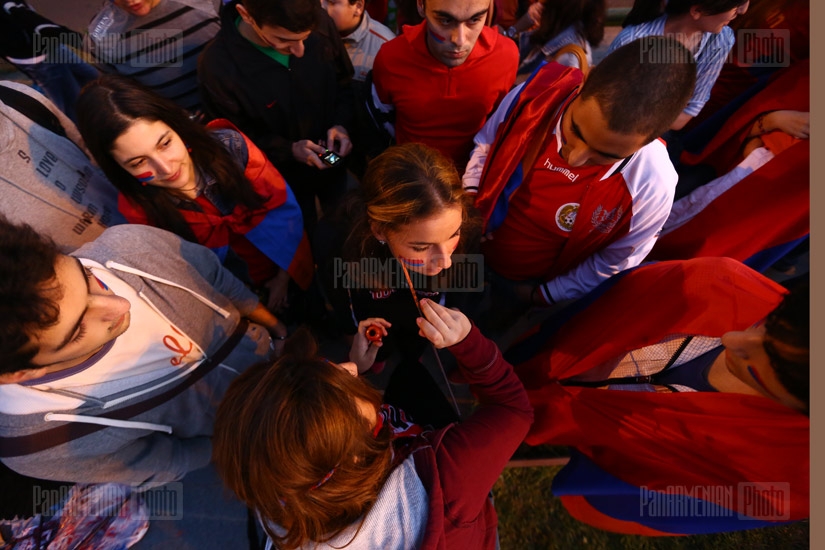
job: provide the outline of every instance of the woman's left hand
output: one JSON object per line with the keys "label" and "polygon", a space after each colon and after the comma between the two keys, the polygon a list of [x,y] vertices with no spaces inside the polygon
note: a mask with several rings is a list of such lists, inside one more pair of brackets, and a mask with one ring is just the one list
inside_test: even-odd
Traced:
{"label": "woman's left hand", "polygon": [[351,152],[352,146],[347,130],[343,127],[339,125],[331,127],[327,132],[326,144],[327,148],[342,157],[346,156]]}
{"label": "woman's left hand", "polygon": [[416,320],[419,327],[419,334],[432,342],[435,347],[439,349],[451,346],[460,342],[469,334],[472,326],[468,318],[460,310],[447,308],[428,299],[421,299],[420,305],[424,318],[420,317]]}
{"label": "woman's left hand", "polygon": [[378,350],[384,344],[380,340],[376,342],[371,341],[367,339],[366,332],[370,326],[377,326],[383,338],[388,335],[387,329],[391,327],[391,323],[382,318],[369,318],[360,322],[358,327],[358,331],[354,338],[349,355],[349,359],[357,365],[359,374],[365,372],[371,368],[375,362],[376,357]]}
{"label": "woman's left hand", "polygon": [[274,316],[263,304],[259,302],[254,310],[246,316],[248,319],[265,327],[271,336],[275,357],[280,356],[283,351],[285,340],[287,336],[287,327]]}

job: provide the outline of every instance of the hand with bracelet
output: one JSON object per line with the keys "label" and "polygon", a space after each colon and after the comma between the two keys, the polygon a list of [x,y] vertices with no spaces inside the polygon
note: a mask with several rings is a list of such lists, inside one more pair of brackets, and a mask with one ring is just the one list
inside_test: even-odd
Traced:
{"label": "hand with bracelet", "polygon": [[287,327],[274,316],[263,304],[259,302],[255,309],[246,317],[251,321],[261,325],[268,331],[273,341],[273,345],[276,356],[280,356],[284,347],[284,342],[287,337]]}
{"label": "hand with bracelet", "polygon": [[778,130],[798,139],[808,139],[810,135],[810,113],[806,112],[790,110],[778,110],[761,114],[756,120],[749,134],[750,137],[758,136]]}
{"label": "hand with bracelet", "polygon": [[526,13],[519,18],[513,25],[506,29],[500,26],[498,27],[500,33],[513,39],[523,32],[534,29],[540,24],[543,6],[542,2],[534,2],[529,7]]}

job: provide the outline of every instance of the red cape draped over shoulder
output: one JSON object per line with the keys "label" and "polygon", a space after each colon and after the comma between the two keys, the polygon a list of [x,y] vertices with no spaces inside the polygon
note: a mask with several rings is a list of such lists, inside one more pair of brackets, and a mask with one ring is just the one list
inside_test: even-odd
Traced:
{"label": "red cape draped over shoulder", "polygon": [[[565,323],[536,356],[517,367],[535,410],[535,421],[526,440],[530,444],[568,445],[575,447],[599,467],[625,482],[663,492],[670,486],[736,486],[743,482],[788,482],[790,489],[790,520],[809,517],[809,418],[765,397],[730,393],[704,392],[665,393],[618,391],[559,385],[558,381],[569,378],[674,334],[718,337],[731,330],[742,330],[763,319],[781,301],[785,289],[734,260],[723,258],[701,258],[647,265],[631,271],[584,310]],[[760,495],[767,510],[787,509],[783,496]]]}

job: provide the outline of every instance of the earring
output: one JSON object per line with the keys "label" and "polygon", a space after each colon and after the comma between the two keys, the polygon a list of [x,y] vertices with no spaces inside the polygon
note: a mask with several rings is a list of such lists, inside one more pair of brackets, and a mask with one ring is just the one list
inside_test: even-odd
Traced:
{"label": "earring", "polygon": [[386,245],[386,241],[382,240],[378,239],[380,240],[378,240],[379,244],[384,245]]}

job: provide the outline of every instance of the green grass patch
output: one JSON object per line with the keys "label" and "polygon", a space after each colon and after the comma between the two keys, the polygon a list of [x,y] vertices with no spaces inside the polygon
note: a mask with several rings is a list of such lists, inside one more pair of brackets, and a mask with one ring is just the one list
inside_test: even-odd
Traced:
{"label": "green grass patch", "polygon": [[505,470],[493,489],[495,504],[499,519],[499,534],[502,550],[567,550],[581,548],[613,550],[637,549],[642,550],[676,549],[707,550],[727,549],[744,550],[792,550],[809,548],[809,522],[803,521],[789,525],[726,533],[677,537],[647,537],[609,533],[593,528],[574,519],[566,512],[560,500],[552,496],[550,489],[553,478],[561,467],[537,467],[533,468],[509,468]]}

